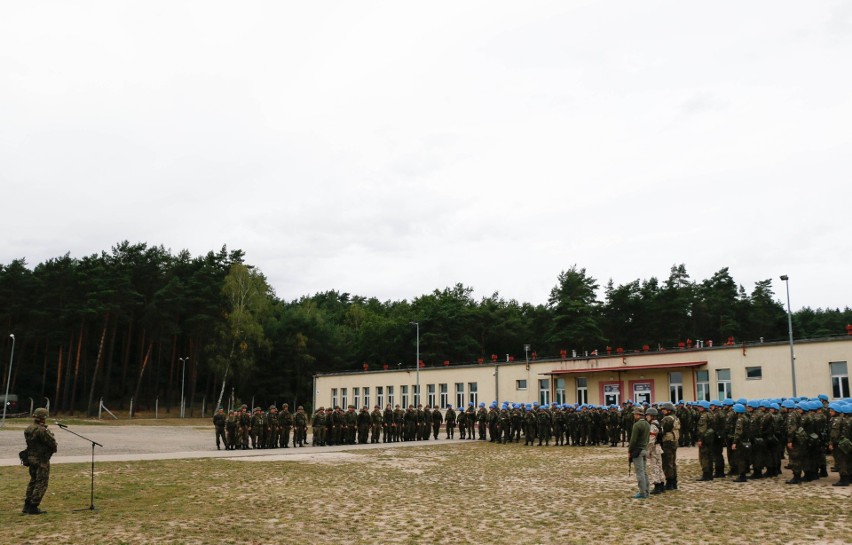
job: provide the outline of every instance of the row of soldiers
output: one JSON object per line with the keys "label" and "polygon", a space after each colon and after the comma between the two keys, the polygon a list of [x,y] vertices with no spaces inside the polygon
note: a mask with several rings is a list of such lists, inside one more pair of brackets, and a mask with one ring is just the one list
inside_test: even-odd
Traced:
{"label": "row of soldiers", "polygon": [[290,413],[288,403],[283,403],[280,413],[275,405],[270,406],[268,412],[264,412],[260,407],[255,407],[250,414],[246,405],[242,405],[239,409],[230,411],[227,415],[221,407],[214,413],[213,420],[215,430],[217,451],[224,445],[227,450],[248,449],[249,445],[254,449],[289,448],[292,430],[292,443],[294,447],[307,445],[307,430],[308,418],[302,405],[298,407],[296,413]]}
{"label": "row of soldiers", "polygon": [[828,477],[827,454],[832,454],[840,477],[834,486],[849,486],[852,459],[852,402],[837,401],[829,403],[826,395],[814,399],[752,400],[701,402],[696,403],[698,413],[697,428],[700,464],[702,469],[702,482],[726,476],[723,453],[726,449],[729,468],[727,475],[737,475],[736,482],[780,476],[785,453],[793,476],[785,483],[793,485]]}

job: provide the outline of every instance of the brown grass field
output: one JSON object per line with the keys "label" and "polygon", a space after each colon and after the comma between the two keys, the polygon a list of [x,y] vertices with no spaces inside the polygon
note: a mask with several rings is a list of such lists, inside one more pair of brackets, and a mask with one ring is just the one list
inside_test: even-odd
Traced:
{"label": "brown grass field", "polygon": [[[788,486],[779,478],[738,484],[727,479],[704,483],[694,482],[699,473],[694,448],[680,449],[679,490],[642,500],[632,500],[636,480],[628,475],[625,449],[602,447],[525,447],[521,444],[497,445],[479,441],[455,442],[430,441],[402,447],[393,444],[343,449],[314,447],[292,451],[256,451],[252,457],[116,462],[96,461],[94,510],[73,511],[89,507],[89,463],[53,463],[50,487],[42,506],[49,514],[29,517],[20,514],[28,473],[22,466],[0,466],[0,543],[15,544],[270,544],[605,544],[852,543],[852,489],[829,486],[838,476],[799,486]],[[19,435],[22,428],[0,431],[0,456],[7,457]],[[185,427],[187,438],[196,433],[212,444],[212,426]],[[133,427],[133,433],[157,433],[157,428]]]}

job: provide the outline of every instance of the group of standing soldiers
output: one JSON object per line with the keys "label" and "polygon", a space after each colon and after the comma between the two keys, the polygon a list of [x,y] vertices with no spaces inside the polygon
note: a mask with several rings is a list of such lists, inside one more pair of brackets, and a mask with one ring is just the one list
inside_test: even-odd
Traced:
{"label": "group of standing soldiers", "polygon": [[[728,475],[737,475],[736,482],[780,476],[782,469],[782,461],[787,454],[789,468],[794,475],[785,483],[793,485],[828,477],[827,453],[832,453],[840,478],[833,486],[847,486],[852,483],[852,402],[835,401],[829,404],[827,396],[821,395],[815,399],[802,398],[779,400],[729,400],[697,403],[696,433],[702,474],[701,481],[708,481]],[[723,451],[726,451],[729,469],[726,474]]]}
{"label": "group of standing soldiers", "polygon": [[223,408],[218,408],[213,417],[217,450],[223,444],[227,450],[234,450],[251,448],[256,449],[289,448],[292,434],[292,445],[301,447],[307,444],[307,416],[302,405],[298,407],[296,413],[290,413],[288,404],[283,403],[280,413],[275,405],[270,406],[267,412],[256,406],[250,414],[246,405],[242,405],[239,410],[232,410],[226,415]]}

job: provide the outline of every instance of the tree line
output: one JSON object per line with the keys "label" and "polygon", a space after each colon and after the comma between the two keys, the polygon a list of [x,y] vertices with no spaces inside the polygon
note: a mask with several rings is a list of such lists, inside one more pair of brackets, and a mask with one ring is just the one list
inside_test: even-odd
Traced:
{"label": "tree line", "polygon": [[[575,265],[559,274],[546,304],[535,305],[502,298],[498,293],[475,300],[472,288],[459,284],[406,300],[387,301],[330,290],[287,301],[278,298],[261,271],[245,262],[243,251],[223,248],[194,258],[186,250],[173,254],[163,247],[125,241],[102,253],[75,259],[67,254],[29,268],[23,258],[0,266],[0,328],[3,350],[1,391],[5,393],[13,333],[16,344],[9,391],[40,403],[49,398],[53,412],[95,414],[101,397],[110,408],[128,409],[132,398],[136,408],[151,409],[156,401],[164,412],[177,411],[183,393],[189,414],[197,414],[203,399],[209,407],[230,398],[297,404],[310,403],[313,373],[415,365],[416,322],[419,326],[421,365],[430,366],[532,357],[660,349],[698,340],[719,343],[787,339],[786,307],[776,299],[771,279],[756,282],[750,293],[735,282],[725,267],[701,282],[692,280],[682,264],[671,267],[668,279],[639,279],[617,286],[610,280],[601,291],[597,280]],[[842,335],[852,320],[852,310],[803,308],[792,315],[796,339]]]}

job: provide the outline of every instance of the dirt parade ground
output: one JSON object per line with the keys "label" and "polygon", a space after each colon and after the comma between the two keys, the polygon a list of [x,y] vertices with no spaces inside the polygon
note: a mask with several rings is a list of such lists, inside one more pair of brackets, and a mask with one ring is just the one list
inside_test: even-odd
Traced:
{"label": "dirt parade ground", "polygon": [[790,475],[735,484],[730,478],[698,483],[697,447],[678,449],[679,489],[636,501],[636,478],[628,472],[626,448],[504,445],[481,441],[439,440],[376,444],[260,450],[216,451],[212,424],[201,420],[187,422],[150,420],[115,423],[73,423],[69,429],[104,445],[95,449],[95,510],[85,510],[90,501],[91,444],[48,422],[57,439],[59,452],[52,460],[50,487],[43,503],[47,516],[23,516],[20,512],[28,475],[16,458],[23,445],[24,422],[13,421],[0,431],[0,543],[51,544],[147,543],[196,545],[226,543],[397,544],[654,544],[851,543],[852,487],[833,487],[837,474],[803,485],[784,485]]}

